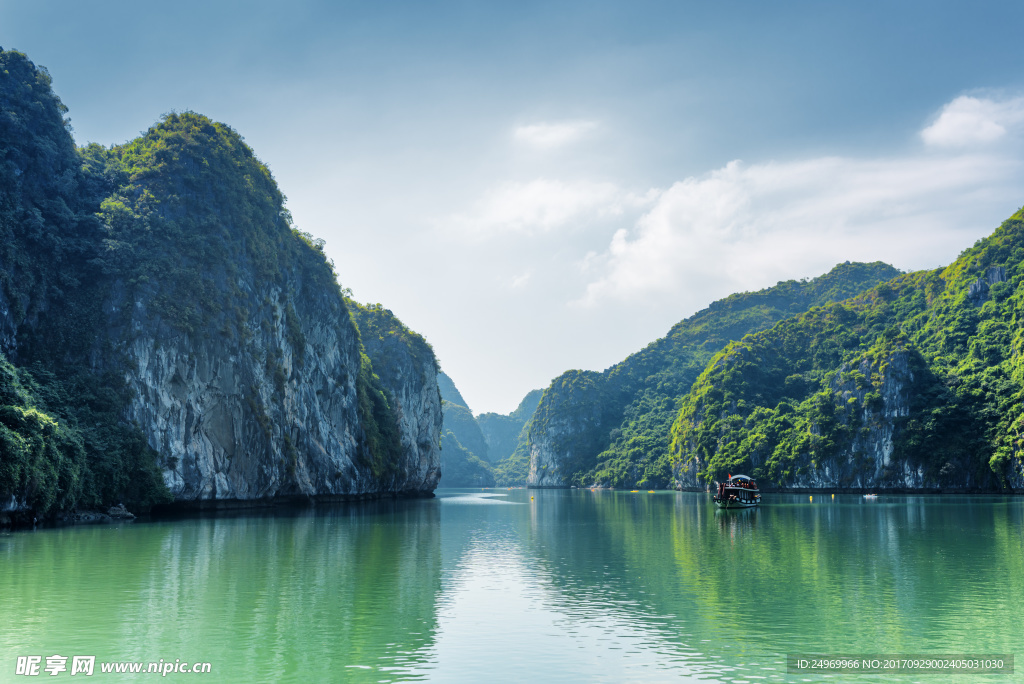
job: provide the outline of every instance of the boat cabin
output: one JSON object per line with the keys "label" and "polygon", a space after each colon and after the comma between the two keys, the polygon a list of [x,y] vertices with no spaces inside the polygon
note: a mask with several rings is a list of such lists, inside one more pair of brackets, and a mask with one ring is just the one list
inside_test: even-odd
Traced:
{"label": "boat cabin", "polygon": [[716,494],[714,498],[715,503],[724,508],[735,507],[748,507],[756,505],[760,500],[760,494],[756,482],[747,475],[730,475],[727,481],[718,483]]}

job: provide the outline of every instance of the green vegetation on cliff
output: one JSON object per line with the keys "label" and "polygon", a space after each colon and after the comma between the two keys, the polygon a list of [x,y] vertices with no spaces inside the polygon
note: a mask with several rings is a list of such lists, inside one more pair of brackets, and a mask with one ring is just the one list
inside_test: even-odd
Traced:
{"label": "green vegetation on cliff", "polygon": [[506,415],[489,412],[477,416],[477,421],[487,441],[490,458],[493,462],[498,462],[511,456],[520,442],[526,436],[522,434],[523,429],[532,417],[543,395],[543,390],[531,390],[521,401],[517,408],[511,413]]}
{"label": "green vegetation on cliff", "polygon": [[0,491],[19,505],[24,504],[39,517],[80,507],[105,509],[123,501],[136,510],[147,510],[151,505],[169,502],[170,497],[155,462],[156,456],[137,427],[123,422],[120,415],[123,401],[118,392],[119,380],[113,376],[99,377],[86,371],[62,377],[37,366],[30,370],[16,367],[0,354]]}
{"label": "green vegetation on cliff", "polygon": [[[525,486],[528,478],[530,462],[529,444],[524,433],[512,454],[495,464],[494,468],[496,485],[501,486]],[[527,429],[524,425],[523,432]]]}
{"label": "green vegetation on cliff", "polygon": [[488,447],[477,421],[452,379],[441,371],[438,376],[438,385],[442,400],[443,424],[442,451],[442,475],[439,487],[486,487],[494,485],[494,477],[488,453]]}
{"label": "green vegetation on cliff", "polygon": [[443,424],[445,431],[449,431],[458,437],[460,444],[486,464],[490,462],[488,448],[483,435],[471,411],[468,407],[442,399],[442,408],[444,416]]}
{"label": "green vegetation on cliff", "polygon": [[[387,350],[401,348],[423,379],[432,381],[433,353],[425,341],[380,307],[348,307],[321,242],[295,228],[271,173],[234,129],[192,112],[168,114],[138,139],[108,148],[94,144],[76,149],[64,106],[51,89],[50,76],[21,53],[0,50],[0,499],[25,512],[48,516],[80,507],[104,507],[122,502],[137,512],[170,498],[158,464],[175,472],[181,454],[155,454],[141,428],[124,419],[134,398],[123,377],[131,366],[126,349],[144,328],[149,339],[182,341],[182,348],[212,342],[243,354],[281,392],[303,365],[307,346],[299,313],[313,311],[336,327],[336,339],[352,341],[351,356],[359,347],[356,318],[363,330],[361,364],[352,369],[363,436],[360,453],[373,475],[384,480],[395,471],[402,454],[398,418],[388,380],[407,372]],[[290,476],[296,477],[296,447],[285,433],[282,448]],[[255,416],[265,434],[271,434],[265,410]],[[291,353],[291,378],[284,354]],[[265,342],[253,344],[257,332]]]}
{"label": "green vegetation on cliff", "polygon": [[[0,50],[0,351],[0,445],[0,496],[43,516],[83,506],[104,508],[122,502],[138,511],[170,499],[152,452],[138,428],[122,420],[125,399],[121,381],[112,373],[98,375],[88,367],[86,356],[94,342],[93,331],[100,318],[102,275],[95,264],[101,252],[101,225],[96,216],[103,187],[85,167],[71,137],[65,107],[51,89],[51,78],[20,52]],[[9,357],[16,337],[21,341],[17,366]]]}
{"label": "green vegetation on cliff", "polygon": [[896,275],[899,271],[884,263],[845,263],[812,280],[778,282],[776,286],[757,292],[733,294],[675,325],[668,334],[605,372],[569,371],[553,381],[528,427],[531,446],[542,443],[560,458],[560,471],[568,476],[567,484],[586,485],[597,483],[619,487],[667,487],[671,483],[670,428],[680,408],[679,402],[716,352],[746,334],[767,328],[785,318],[827,302],[845,299]]}
{"label": "green vegetation on cliff", "polygon": [[537,389],[528,393],[513,412],[507,415],[492,413],[486,413],[476,417],[488,443],[492,460],[495,464],[494,468],[496,481],[499,486],[524,486],[528,477],[529,463],[528,427],[545,391]]}
{"label": "green vegetation on cliff", "polygon": [[126,282],[129,302],[145,297],[153,311],[174,328],[189,333],[208,329],[214,323],[224,334],[244,334],[245,317],[241,308],[226,306],[224,289],[230,290],[228,301],[242,297],[237,275],[242,268],[250,269],[260,281],[277,283],[291,297],[304,295],[295,287],[336,288],[334,271],[323,255],[323,243],[294,228],[280,192],[270,172],[232,128],[191,112],[166,115],[140,138],[109,149],[93,144],[82,149],[86,170],[107,182],[110,190],[99,206],[105,234],[99,260],[104,272]]}
{"label": "green vegetation on cliff", "polygon": [[97,197],[80,167],[81,161],[69,131],[71,122],[63,117],[68,110],[51,89],[51,79],[45,69],[38,68],[22,53],[0,49],[0,285],[14,320],[37,320],[52,298],[64,297],[83,284],[89,261],[97,255],[96,243],[100,225],[95,216]]}
{"label": "green vegetation on cliff", "polygon": [[363,455],[370,465],[375,478],[385,478],[394,474],[402,457],[402,447],[397,425],[396,400],[386,388],[398,386],[401,376],[415,374],[423,384],[427,382],[426,372],[437,372],[437,364],[431,347],[422,336],[406,327],[392,312],[378,303],[363,305],[346,298],[345,303],[358,330],[364,350],[357,385],[360,417],[368,441]]}
{"label": "green vegetation on cliff", "polygon": [[[491,465],[480,458],[473,452],[462,445],[455,433],[450,430],[445,430],[442,437],[442,456],[443,468],[440,486],[445,487],[492,487],[496,483]],[[451,405],[445,407],[445,421],[448,416],[447,410]]]}
{"label": "green vegetation on cliff", "polygon": [[[716,356],[684,400],[672,430],[674,455],[680,466],[706,482],[740,470],[782,487],[820,476],[834,486],[855,486],[869,477],[880,486],[907,486],[995,488],[1020,481],[1024,386],[1021,352],[1024,317],[1024,215],[1019,212],[945,268],[902,275],[850,300],[818,307],[731,345]],[[878,433],[891,432],[892,454],[884,455],[884,444],[868,454],[866,445],[879,444]]]}

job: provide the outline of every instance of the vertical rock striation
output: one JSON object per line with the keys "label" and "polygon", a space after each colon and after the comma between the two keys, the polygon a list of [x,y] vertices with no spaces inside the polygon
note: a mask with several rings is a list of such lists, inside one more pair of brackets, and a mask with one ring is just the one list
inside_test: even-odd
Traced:
{"label": "vertical rock striation", "polygon": [[48,75],[20,53],[0,50],[0,269],[0,500],[5,506],[52,516],[84,504],[104,509],[122,501],[140,509],[169,499],[188,504],[301,497],[357,497],[431,493],[438,481],[441,415],[436,362],[429,344],[380,307],[362,307],[345,299],[321,242],[295,228],[271,173],[232,128],[191,112],[167,115],[139,138],[120,146],[76,148]]}

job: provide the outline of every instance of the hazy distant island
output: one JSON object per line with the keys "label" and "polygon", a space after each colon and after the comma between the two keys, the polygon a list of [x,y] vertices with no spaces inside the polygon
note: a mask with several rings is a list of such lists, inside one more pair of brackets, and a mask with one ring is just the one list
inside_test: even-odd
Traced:
{"label": "hazy distant island", "polygon": [[475,417],[451,378],[442,372],[439,377],[444,419],[442,443],[442,476],[439,487],[452,487],[524,486],[526,479],[528,460],[524,430],[531,419],[543,393],[541,389],[529,392],[511,414],[485,413]]}

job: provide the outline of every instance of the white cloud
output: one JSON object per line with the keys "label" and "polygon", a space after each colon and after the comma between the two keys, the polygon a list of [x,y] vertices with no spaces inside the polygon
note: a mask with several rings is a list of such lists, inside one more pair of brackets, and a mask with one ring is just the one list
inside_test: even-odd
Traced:
{"label": "white cloud", "polygon": [[999,101],[990,99],[982,99],[961,95],[943,107],[935,121],[921,132],[921,137],[927,145],[939,147],[960,147],[990,143],[1005,137],[1008,129],[1018,126],[1024,119],[1024,97]]}
{"label": "white cloud", "polygon": [[449,218],[443,223],[466,234],[484,237],[498,233],[512,232],[530,234],[549,231],[582,221],[602,220],[623,215],[627,210],[641,207],[653,198],[638,196],[622,189],[613,183],[586,181],[567,181],[539,178],[528,182],[511,182],[502,184],[485,193],[470,212]]}
{"label": "white cloud", "polygon": [[511,287],[514,289],[518,289],[524,287],[529,281],[533,273],[532,268],[512,278]]}
{"label": "white cloud", "polygon": [[578,141],[597,128],[597,122],[586,120],[575,120],[577,121],[553,122],[544,122],[521,126],[514,129],[513,136],[516,140],[531,147],[543,150],[547,150],[567,145]]}
{"label": "white cloud", "polygon": [[597,271],[579,304],[595,305],[608,300],[661,304],[673,302],[692,310],[728,293],[764,287],[780,279],[817,274],[844,260],[886,260],[903,267],[937,266],[964,246],[966,228],[978,231],[977,220],[991,212],[995,200],[1018,194],[1019,163],[1009,156],[960,154],[956,155],[867,160],[833,157],[785,163],[744,164],[737,160],[702,177],[682,180],[663,193],[631,229],[619,229],[603,254],[585,258],[589,272]]}

